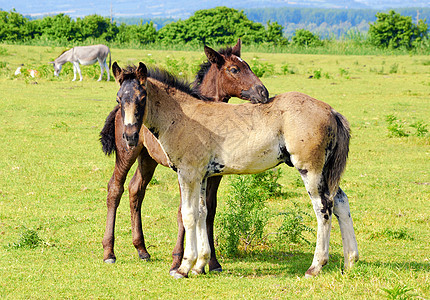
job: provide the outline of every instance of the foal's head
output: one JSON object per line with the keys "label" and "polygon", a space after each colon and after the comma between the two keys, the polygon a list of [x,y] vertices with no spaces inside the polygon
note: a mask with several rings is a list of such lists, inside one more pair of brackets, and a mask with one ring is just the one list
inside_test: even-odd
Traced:
{"label": "foal's head", "polygon": [[126,69],[121,69],[115,61],[112,67],[112,69],[116,81],[120,84],[120,88],[117,94],[117,101],[120,107],[124,126],[123,136],[128,148],[133,147],[137,145],[139,140],[139,132],[143,122],[143,118],[146,101],[146,91],[145,87],[147,76],[147,68],[143,63],[139,63],[139,67],[129,67]]}
{"label": "foal's head", "polygon": [[202,64],[201,69],[197,75],[194,85],[201,95],[214,100],[227,102],[232,97],[237,97],[242,99],[249,100],[254,103],[264,103],[268,101],[269,93],[261,81],[251,70],[249,66],[244,60],[240,58],[241,52],[241,43],[240,38],[234,47],[223,49],[218,52],[206,46],[203,48],[209,62]]}

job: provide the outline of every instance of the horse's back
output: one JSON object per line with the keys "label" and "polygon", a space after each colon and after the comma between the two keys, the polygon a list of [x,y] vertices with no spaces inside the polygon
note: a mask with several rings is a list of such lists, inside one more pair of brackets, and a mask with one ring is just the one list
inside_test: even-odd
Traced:
{"label": "horse's back", "polygon": [[99,58],[104,59],[106,58],[110,50],[108,46],[101,44],[97,44],[99,45],[83,46],[78,46],[73,48],[73,52],[75,56],[79,59],[82,59],[91,60]]}

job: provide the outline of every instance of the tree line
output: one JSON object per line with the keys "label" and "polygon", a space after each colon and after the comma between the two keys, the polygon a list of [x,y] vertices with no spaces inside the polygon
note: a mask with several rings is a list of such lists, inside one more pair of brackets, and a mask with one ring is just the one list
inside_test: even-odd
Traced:
{"label": "tree line", "polygon": [[[19,43],[49,42],[64,45],[94,42],[113,43],[119,45],[128,45],[132,44],[138,46],[150,44],[173,45],[189,44],[199,46],[203,44],[214,45],[234,44],[239,37],[247,44],[285,46],[289,45],[309,47],[319,46],[323,44],[319,36],[303,28],[296,30],[290,38],[285,36],[284,27],[277,22],[266,21],[265,25],[258,22],[251,21],[243,11],[225,7],[218,7],[211,9],[196,11],[189,19],[173,21],[166,24],[158,30],[152,21],[128,25],[124,23],[118,24],[108,18],[97,15],[92,15],[74,20],[64,13],[32,20],[13,10],[9,12],[0,11],[0,42]],[[374,22],[369,27],[367,42],[377,47],[384,48],[403,48],[410,49],[422,45],[429,47],[428,36],[428,26],[425,19],[419,19],[417,23],[409,16],[404,16],[393,11],[386,13],[376,13]],[[289,16],[292,21],[298,17]],[[315,21],[319,20],[315,15]]]}

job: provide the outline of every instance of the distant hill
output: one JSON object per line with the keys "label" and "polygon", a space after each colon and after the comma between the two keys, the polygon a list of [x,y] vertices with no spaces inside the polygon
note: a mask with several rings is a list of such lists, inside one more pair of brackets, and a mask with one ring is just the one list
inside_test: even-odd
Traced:
{"label": "distant hill", "polygon": [[391,8],[410,7],[429,7],[429,0],[340,0],[303,0],[299,1],[277,0],[214,0],[210,1],[206,0],[152,0],[140,1],[126,0],[116,1],[112,0],[108,1],[104,0],[46,0],[40,1],[18,0],[8,1],[4,0],[0,0],[0,9],[8,11],[14,8],[21,14],[33,17],[40,17],[44,15],[51,14],[65,13],[75,18],[93,14],[97,14],[102,16],[125,17],[154,18],[163,18],[184,19],[189,17],[197,10],[212,8],[218,6],[225,6],[238,9],[254,9],[288,7],[342,9],[376,9],[383,10]]}
{"label": "distant hill", "polygon": [[[333,9],[311,8],[299,8],[282,7],[278,8],[246,9],[244,11],[249,19],[253,21],[265,24],[269,21],[275,21],[284,27],[284,35],[291,36],[296,29],[304,28],[316,33],[322,37],[326,37],[333,34],[338,37],[346,33],[351,29],[361,32],[367,32],[369,28],[369,24],[376,21],[376,14],[381,11],[386,12],[389,10],[367,9]],[[396,8],[395,11],[404,16],[410,16],[415,23],[419,19],[425,19],[430,29],[430,8]]]}
{"label": "distant hill", "polygon": [[[196,10],[212,8],[216,6],[225,6],[243,10],[250,20],[264,24],[270,21],[275,21],[284,27],[284,33],[287,37],[291,37],[295,30],[302,28],[310,30],[324,38],[333,35],[340,37],[352,29],[361,32],[368,32],[370,22],[376,21],[376,13],[380,11],[387,12],[390,8],[403,15],[411,16],[413,20],[426,19],[430,26],[430,10],[428,0],[411,0],[407,1],[391,0],[301,0],[299,5],[290,3],[299,3],[285,0],[239,0],[234,1],[218,0],[213,1],[191,0],[149,0],[137,2],[132,0],[111,1],[101,0],[67,0],[63,1],[51,0],[38,1],[18,0],[10,1],[0,0],[0,9],[7,10],[15,8],[17,12],[30,18],[37,18],[52,14],[64,13],[74,18],[94,14],[111,17],[118,23],[124,23],[128,25],[143,23],[153,21],[158,31],[166,24],[179,19],[188,19]],[[416,7],[406,9],[405,5]]]}
{"label": "distant hill", "polygon": [[[306,29],[318,34],[321,38],[326,38],[332,35],[339,37],[351,30],[362,32],[367,32],[369,28],[369,24],[375,22],[377,12],[387,10],[367,9],[337,9],[315,8],[302,8],[281,7],[277,8],[256,8],[244,9],[244,12],[250,20],[264,24],[269,21],[273,22],[275,21],[284,27],[284,34],[290,38],[297,29]],[[118,23],[124,23],[128,25],[151,22],[152,20],[158,30],[166,24],[176,20],[172,18],[150,18],[128,17],[117,17],[113,19]],[[430,8],[396,8],[395,11],[405,16],[410,16],[416,22],[417,18],[426,20],[430,27]]]}

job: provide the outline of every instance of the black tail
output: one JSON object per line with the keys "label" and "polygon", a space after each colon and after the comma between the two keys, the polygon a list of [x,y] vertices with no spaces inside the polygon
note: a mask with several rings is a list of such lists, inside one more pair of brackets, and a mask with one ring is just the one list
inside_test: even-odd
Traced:
{"label": "black tail", "polygon": [[328,185],[329,190],[331,194],[335,195],[338,189],[341,176],[346,166],[347,159],[349,150],[350,132],[349,124],[345,117],[333,110],[332,111],[337,123],[336,143],[334,148],[325,164],[324,170],[325,180]]}
{"label": "black tail", "polygon": [[103,151],[106,155],[110,155],[114,152],[116,151],[115,138],[115,118],[116,114],[119,109],[119,105],[117,105],[109,114],[106,119],[105,124],[103,128],[100,133],[100,141],[102,145],[102,149]]}

